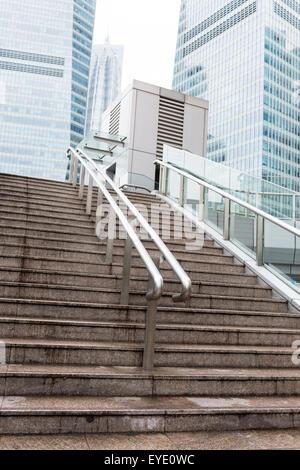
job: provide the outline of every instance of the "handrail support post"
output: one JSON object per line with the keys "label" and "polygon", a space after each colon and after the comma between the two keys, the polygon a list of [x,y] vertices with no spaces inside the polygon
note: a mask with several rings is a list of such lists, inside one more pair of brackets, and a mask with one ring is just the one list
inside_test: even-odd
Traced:
{"label": "handrail support post", "polygon": [[182,175],[180,175],[179,195],[179,203],[180,207],[182,207],[184,206],[185,198],[185,177]]}
{"label": "handrail support post", "polygon": [[132,248],[133,246],[132,241],[128,235],[125,244],[124,260],[123,265],[122,278],[121,297],[120,301],[121,305],[128,305],[129,303],[129,295],[130,273],[131,269],[132,253]]}
{"label": "handrail support post", "polygon": [[79,196],[80,199],[83,199],[84,193],[85,174],[86,170],[84,165],[81,165],[80,185]]}
{"label": "handrail support post", "polygon": [[264,262],[264,219],[261,215],[257,215],[256,224],[256,262],[258,266],[263,266]]}
{"label": "handrail support post", "polygon": [[87,195],[86,208],[86,214],[90,215],[91,214],[92,204],[93,186],[93,179],[91,175],[89,177],[88,191]]}
{"label": "handrail support post", "polygon": [[78,158],[74,157],[73,174],[73,179],[72,177],[73,183],[72,181],[73,187],[75,187],[77,186],[77,182],[78,168],[79,162]]}
{"label": "handrail support post", "polygon": [[203,222],[204,220],[204,215],[205,197],[205,189],[203,185],[200,185],[199,190],[200,190],[199,199],[199,204],[198,217],[200,222]]}
{"label": "handrail support post", "polygon": [[228,241],[230,238],[230,201],[228,198],[224,198],[224,221],[223,236],[224,240]]}
{"label": "handrail support post", "polygon": [[[154,366],[155,340],[156,327],[157,305],[157,300],[151,300],[147,299],[147,306],[145,326],[144,354],[143,355],[143,369],[146,371],[152,371]],[[153,257],[153,262],[158,268],[160,260],[159,257]],[[150,276],[149,281],[149,290],[152,290],[153,286],[153,282]]]}
{"label": "handrail support post", "polygon": [[112,264],[113,254],[113,250],[115,234],[116,224],[116,215],[113,209],[111,207],[109,215],[107,244],[106,259],[105,258],[106,263],[111,264]]}

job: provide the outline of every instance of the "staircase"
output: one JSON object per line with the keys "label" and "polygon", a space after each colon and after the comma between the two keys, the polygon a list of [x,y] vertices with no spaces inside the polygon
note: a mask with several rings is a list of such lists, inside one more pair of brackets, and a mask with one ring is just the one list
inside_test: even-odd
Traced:
{"label": "staircase", "polygon": [[[173,304],[172,295],[180,290],[180,285],[172,271],[164,261],[160,266],[165,281],[165,289],[159,305],[156,337],[155,370],[150,373],[141,369],[145,326],[145,297],[148,287],[148,275],[137,254],[133,251],[129,305],[119,305],[125,240],[115,240],[113,264],[105,264],[106,243],[97,238],[94,231],[97,191],[93,193],[92,216],[86,215],[84,203],[78,198],[78,189],[69,184],[0,174],[0,341],[5,344],[6,363],[0,367],[1,406],[0,411],[0,434],[70,433],[157,432],[291,428],[300,425],[300,377],[298,368],[292,364],[292,342],[300,338],[300,315],[288,312],[287,301],[273,296],[270,288],[261,285],[256,277],[245,273],[245,269],[206,236],[202,251],[196,252],[185,251],[185,240],[170,240],[167,244],[193,281],[193,293],[188,304]],[[127,195],[134,204],[162,204],[155,196],[128,192]],[[146,240],[144,244],[152,255],[158,254],[153,243]]]}

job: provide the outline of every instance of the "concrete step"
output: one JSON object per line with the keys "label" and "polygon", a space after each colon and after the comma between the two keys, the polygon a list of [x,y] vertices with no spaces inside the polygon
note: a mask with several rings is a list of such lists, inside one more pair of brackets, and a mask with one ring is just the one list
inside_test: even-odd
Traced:
{"label": "concrete step", "polygon": [[[1,336],[0,341],[5,344],[6,358],[6,364],[45,364],[118,366],[142,367],[143,345],[138,343],[104,342],[49,339],[15,338],[6,338]],[[192,368],[196,367],[215,368],[252,368],[256,369],[281,368],[299,368],[292,363],[292,355],[293,351],[291,347],[263,346],[180,344],[156,344],[155,351],[155,367],[185,367]]]}
{"label": "concrete step", "polygon": [[[119,322],[99,322],[35,318],[25,317],[0,316],[1,336],[15,338],[51,339],[78,341],[89,341],[144,343],[145,325],[141,323]],[[292,329],[240,327],[174,324],[158,324],[156,332],[156,340],[158,344],[206,345],[261,346],[278,346],[291,347],[292,343],[300,337],[300,330]]]}
{"label": "concrete step", "polygon": [[[55,257],[61,259],[83,261],[105,262],[106,252],[106,247],[100,244],[97,250],[88,250],[84,245],[80,248],[74,249],[58,247],[50,247],[47,245],[30,245],[29,240],[26,238],[26,244],[21,244],[10,242],[0,244],[0,256],[5,255],[9,256],[13,254],[16,258],[25,256],[46,257]],[[229,265],[233,265],[233,257],[222,253],[203,250],[196,253],[192,252],[176,251],[176,257],[180,262],[185,263],[186,267],[196,267],[198,259],[201,262],[223,263]],[[115,248],[113,256],[113,262],[122,263],[124,259],[124,248],[119,249]],[[137,252],[133,249],[132,256],[133,263],[138,266],[144,264]],[[149,254],[153,256],[160,254],[158,249],[148,249]],[[167,268],[168,264],[165,260],[160,266]]]}
{"label": "concrete step", "polygon": [[[145,317],[146,307],[137,305],[133,306],[124,306],[117,304],[85,303],[77,302],[57,301],[14,298],[7,298],[0,298],[0,314],[7,316],[14,316],[42,318],[50,318],[80,320],[84,319],[88,321],[118,321],[145,322]],[[172,307],[163,306],[158,308],[157,322],[168,324],[181,323],[195,325],[235,326],[264,327],[293,328],[300,329],[300,316],[296,313],[285,312],[242,310],[208,308],[201,308],[179,307],[174,304]]]}
{"label": "concrete step", "polygon": [[47,231],[51,233],[55,232],[60,233],[64,233],[67,231],[77,235],[80,230],[80,234],[94,235],[95,231],[94,227],[88,222],[80,225],[77,230],[77,225],[73,222],[68,222],[67,219],[64,223],[61,221],[55,223],[51,220],[46,218],[42,221],[34,220],[34,217],[25,217],[16,220],[12,214],[10,217],[6,216],[0,218],[0,228],[3,232],[8,226],[10,229],[13,228],[25,229],[43,231]]}
{"label": "concrete step", "polygon": [[1,183],[10,182],[16,185],[29,184],[27,183],[42,185],[43,187],[47,186],[63,188],[63,187],[67,187],[69,188],[71,186],[69,182],[52,180],[40,178],[32,177],[30,177],[19,175],[4,173],[0,173],[0,179]]}
{"label": "concrete step", "polygon": [[300,410],[298,397],[249,397],[241,398],[237,397],[227,398],[185,397],[125,397],[121,398],[101,397],[18,397],[8,396],[3,399],[0,417],[0,434],[46,434],[89,433],[176,432],[240,430],[263,429],[291,429],[299,426]]}
{"label": "concrete step", "polygon": [[[111,275],[107,274],[96,275],[71,272],[60,272],[48,270],[34,270],[18,268],[0,268],[0,281],[33,283],[62,286],[61,285],[84,287],[121,288],[122,284],[122,276]],[[214,295],[237,295],[262,298],[272,298],[272,289],[253,284],[247,285],[239,282],[238,275],[234,280],[230,274],[227,279],[223,275],[218,283],[214,279],[216,275],[212,275],[212,280],[193,281],[192,288],[193,293],[204,293]],[[146,290],[148,286],[148,281],[147,277],[132,277],[130,283],[130,290],[141,289]],[[164,289],[170,292],[178,292],[180,283],[175,279],[164,279]]]}
{"label": "concrete step", "polygon": [[[42,217],[31,215],[22,215],[20,214],[15,217],[13,214],[8,214],[0,218],[0,229],[3,230],[8,227],[14,227],[23,229],[27,228],[32,230],[34,229],[43,231],[51,228],[52,231],[57,231],[64,232],[67,230],[71,230],[74,234],[79,231],[88,235],[95,232],[95,225],[88,219],[80,221],[77,221],[66,218]],[[174,240],[174,231],[170,230],[168,237],[162,235],[164,240]],[[185,244],[195,239],[195,236],[192,232],[189,239],[183,237],[182,240]],[[124,230],[122,229],[121,231],[117,230],[117,239],[121,234],[121,239],[124,239]],[[149,236],[143,232],[140,233],[140,238],[148,240]],[[202,246],[203,238],[200,239],[200,249]],[[107,232],[107,228],[105,228],[103,233]],[[195,248],[199,251],[199,245]],[[188,233],[186,233],[186,237],[189,237]],[[177,233],[175,233],[176,237]]]}
{"label": "concrete step", "polygon": [[0,367],[0,390],[2,396],[28,397],[33,396],[47,397],[70,396],[76,397],[81,396],[110,397],[116,396],[135,397],[138,389],[139,396],[152,397],[172,396],[177,397],[183,396],[220,397],[247,397],[264,396],[269,397],[300,396],[300,380],[297,370],[281,369],[230,369],[196,368],[192,369],[182,368],[155,368],[151,374],[135,367],[111,367],[39,365],[12,364],[7,366]]}
{"label": "concrete step", "polygon": [[[109,274],[121,275],[123,270],[123,257],[119,255],[114,256],[114,260],[113,265],[108,265],[104,263],[104,255],[99,255],[101,258],[100,262],[96,261],[98,256],[92,256],[93,261],[81,261],[77,259],[73,260],[68,256],[63,255],[68,253],[62,251],[59,258],[42,255],[40,256],[29,256],[27,252],[17,258],[12,254],[0,255],[0,265],[3,267],[12,267],[30,269],[48,269],[60,271],[80,271],[84,273]],[[235,264],[230,264],[214,263],[201,260],[197,262],[189,261],[182,261],[181,264],[188,274],[197,271],[210,273],[215,272],[217,273],[234,274],[244,273],[244,266]],[[137,265],[132,264],[131,275],[140,277],[146,275],[146,268],[142,265],[142,261],[136,258]],[[160,268],[163,277],[174,278],[175,276],[174,272],[164,263]],[[115,262],[117,257],[119,262]],[[31,249],[32,253],[35,250]]]}
{"label": "concrete step", "polygon": [[23,192],[23,196],[40,194],[43,196],[46,194],[50,196],[54,195],[60,195],[62,199],[66,197],[67,198],[71,198],[78,199],[78,191],[70,185],[69,186],[49,185],[41,183],[39,184],[35,183],[21,184],[15,184],[10,181],[1,181],[0,179],[1,183],[1,194],[6,194],[10,192],[13,194],[16,194],[22,191]]}
{"label": "concrete step", "polygon": [[42,223],[46,222],[55,225],[62,223],[63,225],[68,224],[68,225],[73,224],[74,228],[83,226],[86,227],[93,228],[93,225],[89,219],[89,217],[83,213],[80,215],[69,214],[67,215],[63,213],[54,213],[49,211],[45,211],[42,214],[40,210],[35,213],[27,211],[26,210],[21,213],[14,211],[12,214],[12,211],[8,209],[9,210],[2,210],[0,213],[1,219],[7,220],[13,217],[17,221],[24,221],[28,224],[37,222]]}
{"label": "concrete step", "polygon": [[78,199],[76,194],[74,198],[69,198],[67,199],[58,197],[56,198],[51,197],[46,194],[34,195],[36,194],[28,194],[24,195],[24,192],[15,192],[12,190],[0,193],[1,197],[2,203],[13,204],[17,201],[23,201],[29,204],[33,204],[46,205],[56,210],[64,210],[65,208],[74,209],[85,212],[85,207],[82,201]]}
{"label": "concrete step", "polygon": [[32,202],[27,200],[21,200],[18,198],[12,198],[4,200],[0,200],[0,212],[4,209],[10,209],[11,212],[21,212],[27,209],[29,212],[42,211],[50,211],[54,213],[75,214],[75,215],[84,213],[82,206],[73,207],[68,204],[64,205],[62,201],[58,207],[46,201],[40,202],[36,201]]}
{"label": "concrete step", "polygon": [[[84,240],[76,241],[69,240],[68,237],[59,239],[44,236],[26,236],[24,231],[24,235],[15,235],[13,229],[11,234],[2,234],[0,229],[0,243],[3,245],[11,244],[18,245],[22,245],[26,242],[30,246],[39,246],[52,248],[77,250],[81,251],[84,250],[95,251],[102,247],[102,250],[106,248],[106,240],[102,240],[95,238],[94,243],[86,242]],[[220,247],[214,247],[205,243],[200,253],[222,255],[224,250]],[[190,257],[192,253],[187,253],[184,249],[184,247],[179,244],[167,243],[167,245],[173,253],[175,257],[179,254],[186,254]],[[119,254],[124,254],[125,240],[116,240],[114,244],[114,253]],[[146,249],[156,253],[158,252],[156,245],[151,240],[143,242]],[[135,247],[133,247],[133,252],[136,252]]]}
{"label": "concrete step", "polygon": [[[0,284],[0,297],[32,299],[55,300],[60,300],[84,302],[107,303],[117,304],[120,300],[120,289],[114,289],[106,287],[97,289],[86,287],[24,283],[18,282],[6,282],[2,281]],[[192,308],[232,309],[237,310],[287,312],[287,301],[279,299],[246,297],[227,295],[213,295],[205,294],[192,294],[188,304]],[[146,305],[146,294],[147,290],[143,291],[131,290],[129,297],[129,305]],[[176,291],[176,289],[171,292],[164,291],[162,296],[159,300],[159,305],[164,306],[173,306],[173,302],[172,297]],[[177,291],[180,292],[180,284]]]}

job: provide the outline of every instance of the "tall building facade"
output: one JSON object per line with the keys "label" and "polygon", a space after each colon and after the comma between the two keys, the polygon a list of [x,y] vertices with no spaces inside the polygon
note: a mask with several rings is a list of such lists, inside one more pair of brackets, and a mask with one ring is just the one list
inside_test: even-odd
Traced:
{"label": "tall building facade", "polygon": [[121,90],[121,84],[123,57],[123,46],[110,44],[107,38],[105,45],[95,45],[92,51],[91,70],[89,87],[87,113],[86,124],[86,135],[91,129],[100,131],[101,125],[101,118],[104,111],[110,106]]}
{"label": "tall building facade", "polygon": [[300,2],[292,0],[182,0],[173,81],[173,88],[178,91],[207,99],[210,104],[208,132],[208,157],[217,162],[222,162],[253,175],[300,192]]}
{"label": "tall building facade", "polygon": [[92,45],[96,0],[29,0],[1,0],[0,31],[0,172],[62,180],[66,178],[67,163],[65,155],[66,149],[70,144],[75,145],[84,137],[85,121],[90,62]]}

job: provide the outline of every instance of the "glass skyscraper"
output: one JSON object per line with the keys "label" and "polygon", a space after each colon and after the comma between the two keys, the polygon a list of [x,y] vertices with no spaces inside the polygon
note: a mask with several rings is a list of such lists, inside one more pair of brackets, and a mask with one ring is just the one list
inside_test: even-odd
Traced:
{"label": "glass skyscraper", "polygon": [[121,90],[122,65],[123,61],[123,46],[119,45],[111,45],[107,37],[106,43],[102,45],[94,45],[92,52],[91,69],[87,108],[86,133],[90,130],[100,130],[101,126],[101,120],[103,112],[111,105]]}
{"label": "glass skyscraper", "polygon": [[0,172],[62,180],[66,178],[67,164],[65,153],[69,144],[76,145],[84,135],[90,62],[93,35],[96,0],[1,0],[0,31]]}
{"label": "glass skyscraper", "polygon": [[221,162],[256,176],[300,192],[300,3],[294,0],[182,0],[180,15],[173,83],[173,88],[178,91],[209,100],[210,104],[208,134],[208,157],[217,162]]}

